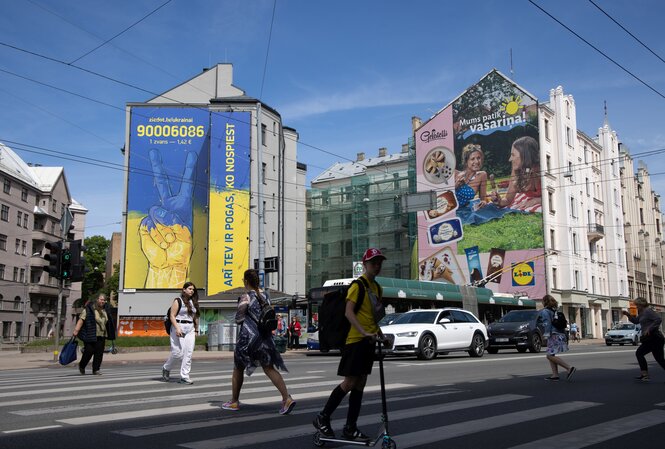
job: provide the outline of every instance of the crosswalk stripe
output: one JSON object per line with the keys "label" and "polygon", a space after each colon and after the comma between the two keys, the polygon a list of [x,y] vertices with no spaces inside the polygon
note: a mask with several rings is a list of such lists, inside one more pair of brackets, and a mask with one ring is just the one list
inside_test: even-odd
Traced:
{"label": "crosswalk stripe", "polygon": [[[159,387],[143,391],[141,393],[155,395],[169,393],[174,393],[175,389],[184,389],[191,394],[186,397],[196,397],[190,393],[193,391],[216,389],[231,386],[230,382],[216,384],[196,385],[190,385],[178,387],[174,386],[165,387],[163,383],[159,383],[153,382]],[[73,402],[72,396],[48,397],[11,401],[0,402],[0,407],[58,402]],[[134,390],[124,390],[118,391],[78,395],[74,398],[78,401],[86,399],[94,399],[109,398],[125,396],[135,396],[139,393]],[[297,381],[321,379],[321,376],[303,376],[288,379],[287,385]],[[247,385],[255,385],[270,382],[269,378],[265,377],[244,383]],[[210,394],[202,393],[204,397]],[[145,402],[142,398],[139,402]],[[213,393],[218,395],[218,392]]]}
{"label": "crosswalk stripe", "polygon": [[[118,430],[112,432],[131,437],[142,437],[175,432],[186,431],[197,429],[227,425],[236,425],[247,422],[260,421],[267,419],[274,418],[274,413],[266,413],[247,415],[233,415],[231,412],[230,416],[218,419],[209,419],[202,421],[195,422],[162,424],[154,426],[128,429]],[[465,390],[455,389],[446,390],[417,395],[391,396],[391,404],[406,400],[411,401],[423,398],[430,398],[438,396],[461,393]],[[321,408],[319,405],[315,407],[305,408],[298,407],[289,415],[313,415],[319,412]],[[363,400],[363,405],[365,406],[382,403],[380,399]],[[347,408],[346,404],[342,404],[337,410]],[[300,400],[304,398],[299,394],[295,399]],[[246,403],[241,400],[241,407]],[[370,391],[368,386],[365,391]]]}
{"label": "crosswalk stripe", "polygon": [[491,420],[484,418],[466,421],[434,428],[428,428],[426,432],[413,432],[396,436],[400,449],[430,444],[478,432],[485,431],[544,418],[559,414],[564,414],[601,405],[600,403],[577,401],[572,401],[558,404],[553,404],[537,408],[493,416]]}
{"label": "crosswalk stripe", "polygon": [[[210,410],[220,410],[219,406],[208,403],[204,404],[184,405],[174,407],[162,407],[162,408],[106,414],[56,420],[56,422],[73,425],[79,425],[124,420],[157,416],[163,416],[173,414],[178,414]],[[253,404],[266,404],[279,402],[272,398],[251,399]],[[390,384],[385,387],[389,389],[412,387],[414,385],[404,384]],[[327,397],[329,394],[329,390],[310,393],[316,395],[310,397]],[[380,387],[368,387],[364,391],[374,391]],[[329,385],[335,385],[339,384],[339,379],[333,382],[331,381]],[[289,388],[294,388],[294,386],[289,385]]]}
{"label": "crosswalk stripe", "polygon": [[559,434],[555,436],[533,441],[517,446],[512,447],[511,449],[529,449],[533,448],[544,449],[577,449],[604,442],[619,437],[624,436],[628,431],[633,432],[653,426],[665,423],[665,411],[658,410],[649,411],[590,426]]}
{"label": "crosswalk stripe", "polygon": [[[267,431],[255,432],[224,437],[180,444],[180,446],[192,449],[221,449],[237,447],[251,447],[256,444],[273,441],[281,441],[288,438],[292,438],[314,433],[313,425],[300,425],[302,426],[284,427]],[[529,396],[510,394],[501,395],[454,402],[427,407],[426,411],[428,415],[484,406],[529,398]],[[389,411],[389,417],[391,421],[421,417],[425,411],[421,406],[413,408],[404,409],[393,412]],[[380,421],[380,414],[372,414],[359,417],[358,425],[372,425]],[[345,420],[340,419],[333,422],[333,427],[340,428],[344,425]],[[427,434],[433,433],[428,428]],[[440,436],[439,432],[433,435]]]}

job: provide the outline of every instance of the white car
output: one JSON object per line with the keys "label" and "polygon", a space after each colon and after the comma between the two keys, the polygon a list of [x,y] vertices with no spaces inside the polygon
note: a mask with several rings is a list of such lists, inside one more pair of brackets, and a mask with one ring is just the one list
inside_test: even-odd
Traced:
{"label": "white car", "polygon": [[444,308],[442,309],[416,309],[408,311],[399,317],[389,325],[381,327],[382,332],[386,335],[394,336],[394,343],[388,352],[395,355],[415,355],[420,359],[429,360],[435,358],[439,353],[444,354],[455,351],[467,351],[471,357],[483,357],[488,337],[486,326],[477,319],[471,312],[457,308]]}

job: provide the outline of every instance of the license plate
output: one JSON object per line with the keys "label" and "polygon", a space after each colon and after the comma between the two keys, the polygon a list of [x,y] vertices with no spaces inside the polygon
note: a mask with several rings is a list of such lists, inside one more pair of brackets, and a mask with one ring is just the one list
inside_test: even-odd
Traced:
{"label": "license plate", "polygon": [[495,341],[499,343],[503,342],[507,342],[510,340],[507,338],[496,338]]}

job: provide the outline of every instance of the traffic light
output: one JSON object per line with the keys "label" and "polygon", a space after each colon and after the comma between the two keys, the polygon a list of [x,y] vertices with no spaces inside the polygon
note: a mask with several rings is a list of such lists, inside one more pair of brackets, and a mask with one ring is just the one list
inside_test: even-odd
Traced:
{"label": "traffic light", "polygon": [[49,265],[44,267],[44,271],[46,271],[52,277],[59,279],[61,279],[61,270],[62,244],[61,240],[56,242],[46,242],[45,246],[49,251],[49,253],[43,256],[45,260],[49,261]]}
{"label": "traffic light", "polygon": [[85,264],[85,258],[83,257],[83,253],[86,248],[82,244],[82,240],[75,240],[70,242],[69,248],[71,255],[71,278],[70,278],[72,282],[78,282],[83,280],[86,271]]}
{"label": "traffic light", "polygon": [[64,280],[69,280],[72,276],[72,254],[69,249],[64,249],[61,255],[60,278]]}

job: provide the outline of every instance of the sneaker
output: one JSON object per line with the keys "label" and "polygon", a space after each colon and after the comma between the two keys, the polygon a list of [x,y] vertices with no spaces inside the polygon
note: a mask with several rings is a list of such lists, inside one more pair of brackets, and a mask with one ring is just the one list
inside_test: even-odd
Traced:
{"label": "sneaker", "polygon": [[183,384],[192,385],[194,383],[191,379],[187,378],[181,378],[179,381],[179,383]]}
{"label": "sneaker", "polygon": [[572,377],[576,371],[576,368],[572,366],[568,372],[566,379],[568,381],[570,381]]}
{"label": "sneaker", "polygon": [[637,377],[635,377],[635,380],[645,382],[649,382],[650,380],[650,379],[649,375],[641,375]]}
{"label": "sneaker", "polygon": [[162,371],[162,381],[167,382],[170,380],[170,371],[163,368]]}
{"label": "sneaker", "polygon": [[549,376],[551,377],[547,377],[543,380],[550,381],[559,381],[560,379],[559,377]]}
{"label": "sneaker", "polygon": [[78,368],[81,375],[85,375],[85,368],[84,368],[79,365],[78,364]]}
{"label": "sneaker", "polygon": [[350,427],[352,426],[345,425],[343,429],[343,438],[351,440],[369,440],[370,437],[361,432],[356,426]]}
{"label": "sneaker", "polygon": [[296,401],[294,400],[289,396],[286,401],[282,401],[282,406],[279,411],[279,414],[283,415],[287,415],[288,414],[292,411],[296,404]]}
{"label": "sneaker", "polygon": [[103,374],[99,371],[93,371],[93,373],[91,374],[96,375],[101,375]]}
{"label": "sneaker", "polygon": [[226,410],[235,411],[239,411],[239,402],[235,402],[229,401],[227,402],[226,402],[222,405],[222,409]]}
{"label": "sneaker", "polygon": [[319,413],[314,420],[313,425],[320,433],[322,435],[329,438],[334,438],[335,436],[334,432],[331,427],[330,422],[330,418]]}

